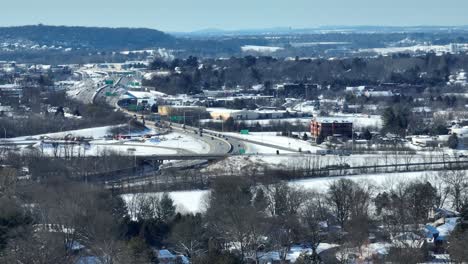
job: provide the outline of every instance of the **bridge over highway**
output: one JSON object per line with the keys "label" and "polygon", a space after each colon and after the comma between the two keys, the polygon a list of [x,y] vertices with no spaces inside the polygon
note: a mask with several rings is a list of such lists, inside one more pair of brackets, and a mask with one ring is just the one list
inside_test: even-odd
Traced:
{"label": "bridge over highway", "polygon": [[230,156],[230,154],[172,154],[168,155],[144,155],[136,156],[136,159],[142,161],[152,161],[173,160],[220,160]]}

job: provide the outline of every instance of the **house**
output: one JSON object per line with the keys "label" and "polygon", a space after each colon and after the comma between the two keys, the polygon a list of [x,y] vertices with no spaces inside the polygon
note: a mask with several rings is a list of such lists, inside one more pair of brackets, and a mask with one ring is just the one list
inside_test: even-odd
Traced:
{"label": "house", "polygon": [[318,120],[316,119],[311,122],[310,126],[310,130],[313,137],[317,138],[321,136],[325,138],[328,137],[340,137],[351,138],[353,131],[353,123],[348,121],[340,121],[336,120],[334,121]]}

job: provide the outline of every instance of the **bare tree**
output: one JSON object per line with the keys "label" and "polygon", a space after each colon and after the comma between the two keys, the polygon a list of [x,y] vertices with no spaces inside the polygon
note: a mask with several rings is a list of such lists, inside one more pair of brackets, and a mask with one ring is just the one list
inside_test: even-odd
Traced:
{"label": "bare tree", "polygon": [[461,211],[464,203],[468,197],[468,177],[466,171],[458,170],[446,170],[438,172],[437,176],[445,185],[447,189],[447,193],[450,198],[452,202],[453,208],[457,211]]}

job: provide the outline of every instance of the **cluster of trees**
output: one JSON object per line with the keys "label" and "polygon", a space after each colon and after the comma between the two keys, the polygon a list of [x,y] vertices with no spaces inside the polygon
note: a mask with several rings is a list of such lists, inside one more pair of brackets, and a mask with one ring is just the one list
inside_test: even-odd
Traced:
{"label": "cluster of trees", "polygon": [[[427,260],[427,247],[414,247],[397,243],[395,239],[402,234],[415,233],[414,241],[424,241],[424,231],[419,227],[429,222],[432,209],[442,207],[448,198],[454,199],[451,205],[455,208],[460,206],[460,212],[467,212],[467,194],[466,177],[464,177],[463,197],[456,198],[460,185],[452,182],[457,172],[448,172],[438,175],[447,184],[445,189],[429,182],[417,181],[397,184],[386,190],[379,189],[374,186],[345,179],[337,180],[330,184],[326,192],[307,191],[282,183],[253,185],[250,180],[242,177],[226,177],[216,179],[206,203],[207,210],[203,215],[187,216],[185,220],[175,225],[169,234],[167,246],[177,252],[191,257],[193,263],[257,263],[268,252],[277,252],[280,259],[284,262],[292,244],[308,244],[312,250],[311,254],[301,256],[297,263],[340,263],[350,257],[344,253],[341,260],[336,253],[352,249],[362,254],[361,250],[368,241],[371,233],[377,236],[380,241],[393,243],[388,254],[383,261],[414,263]],[[465,260],[460,244],[466,245],[466,231],[461,228],[456,231],[457,246],[434,246],[433,250],[440,252],[446,250],[458,260]],[[317,251],[319,244],[325,242],[338,244],[342,246],[330,254],[321,254]],[[463,200],[461,204],[457,202]]]}
{"label": "cluster of trees", "polygon": [[39,45],[56,46],[61,46],[79,48],[103,50],[119,50],[128,49],[132,50],[148,48],[148,46],[153,46],[157,44],[162,45],[170,45],[175,43],[175,38],[158,30],[148,29],[114,28],[80,27],[50,26],[40,25],[13,27],[4,27],[0,28],[0,35],[6,36],[10,39],[15,39],[28,40]]}
{"label": "cluster of trees", "polygon": [[408,127],[409,127],[411,122],[412,114],[409,107],[401,104],[397,104],[392,107],[389,107],[384,110],[382,114],[383,126],[383,130],[389,132],[394,133],[398,135],[406,135]]}
{"label": "cluster of trees", "polygon": [[[105,155],[98,159],[83,159],[77,158],[68,160],[50,159],[39,156],[18,156],[6,153],[2,162],[11,166],[0,168],[0,261],[7,263],[18,261],[25,263],[75,263],[78,258],[95,257],[103,263],[157,263],[156,249],[167,248],[176,253],[190,258],[192,263],[258,263],[269,252],[274,252],[284,262],[293,244],[307,245],[311,250],[310,254],[303,254],[296,263],[343,263],[353,254],[362,255],[371,234],[380,242],[393,243],[383,261],[414,263],[426,261],[428,249],[395,243],[395,239],[403,233],[415,233],[414,240],[419,242],[423,233],[419,226],[431,221],[432,211],[437,208],[453,208],[465,217],[468,212],[468,178],[465,171],[445,170],[426,180],[393,183],[381,188],[369,182],[357,182],[347,179],[335,180],[322,190],[306,190],[264,175],[260,177],[257,164],[228,176],[210,178],[210,194],[206,197],[202,212],[194,214],[183,214],[184,208],[177,208],[169,194],[149,194],[119,195],[110,190],[87,183],[80,177],[70,177],[71,173],[86,175],[101,167],[110,170],[131,160],[119,156]],[[460,225],[451,238],[450,244],[427,245],[437,252],[448,252],[456,261],[467,261],[464,251],[468,242],[466,226]],[[17,172],[27,166],[32,180],[24,182],[17,182]],[[336,248],[323,252],[319,248],[320,243],[337,244]]]}
{"label": "cluster of trees", "polygon": [[[24,97],[22,102],[22,106],[18,105],[14,108],[17,115],[13,117],[0,116],[0,127],[5,128],[7,137],[13,137],[63,131],[90,127],[112,125],[119,125],[127,122],[128,118],[123,113],[114,111],[111,106],[104,104],[84,104],[71,99],[62,91],[49,91],[34,87],[24,89]],[[76,118],[70,118],[63,116],[66,108]],[[55,111],[49,112],[49,107],[56,109]],[[26,111],[24,106],[30,109],[30,111]]]}
{"label": "cluster of trees", "polygon": [[[296,263],[342,263],[354,254],[362,255],[371,234],[376,237],[379,242],[391,244],[388,254],[378,261],[413,263],[422,262],[428,259],[427,251],[448,252],[456,261],[466,261],[463,246],[468,243],[466,226],[460,225],[448,244],[428,244],[422,247],[413,245],[425,242],[425,232],[421,227],[431,220],[433,210],[437,208],[451,207],[462,212],[465,217],[468,210],[468,180],[463,171],[444,171],[428,181],[399,182],[382,188],[366,183],[343,179],[332,182],[325,191],[311,191],[292,186],[286,183],[258,182],[254,183],[251,178],[237,176],[216,178],[211,186],[211,191],[206,200],[206,211],[200,214],[180,216],[175,217],[160,245],[191,258],[192,263],[257,263],[271,252],[276,252],[280,259],[284,262],[292,245],[297,244],[309,245],[311,252],[300,257]],[[146,208],[154,208],[154,213],[149,214],[157,219],[162,218],[162,201],[169,199],[164,195],[158,197],[134,195],[128,207],[133,208],[132,214],[135,219],[148,219]],[[320,243],[333,243],[341,246],[328,252],[322,252],[319,248]],[[399,241],[400,234],[413,234],[414,244],[405,240]]]}
{"label": "cluster of trees", "polygon": [[377,85],[383,83],[402,83],[416,85],[434,86],[446,83],[450,74],[466,65],[468,59],[467,55],[456,55],[446,54],[441,56],[431,53],[426,55],[414,57],[408,56],[394,56],[371,58],[349,58],[334,60],[319,59],[313,60],[281,60],[276,58],[263,56],[259,57],[248,56],[244,57],[232,57],[226,60],[216,59],[203,59],[203,67],[198,67],[199,62],[195,62],[196,58],[192,57],[185,60],[175,60],[170,63],[159,60],[152,63],[152,68],[173,71],[175,67],[180,67],[181,73],[163,77],[156,76],[151,80],[147,80],[145,84],[160,89],[164,92],[177,93],[190,91],[194,93],[204,89],[218,89],[224,85],[228,87],[234,87],[238,86],[247,87],[256,84],[265,84],[265,87],[271,87],[271,83],[279,83],[295,81],[299,83],[310,80],[323,86],[341,87],[366,84],[371,85]]}

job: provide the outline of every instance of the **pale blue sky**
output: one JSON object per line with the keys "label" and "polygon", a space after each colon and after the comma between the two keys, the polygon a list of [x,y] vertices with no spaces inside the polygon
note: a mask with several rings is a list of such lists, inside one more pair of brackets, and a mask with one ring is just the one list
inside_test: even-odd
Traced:
{"label": "pale blue sky", "polygon": [[127,27],[143,27],[152,28],[168,31],[190,31],[208,28],[235,29],[267,28],[274,27],[292,27],[296,28],[313,27],[327,25],[385,25],[389,26],[440,25],[468,25],[468,0],[319,0],[166,0],[58,0],[7,0],[0,2],[0,26],[34,24],[67,25]]}

